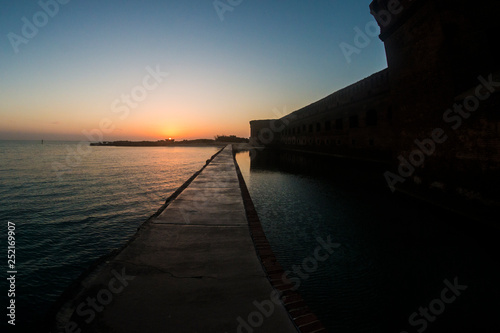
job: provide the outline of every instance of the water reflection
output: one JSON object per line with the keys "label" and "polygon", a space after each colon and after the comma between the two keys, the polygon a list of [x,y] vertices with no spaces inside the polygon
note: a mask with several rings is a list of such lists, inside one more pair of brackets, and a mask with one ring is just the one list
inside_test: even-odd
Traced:
{"label": "water reflection", "polygon": [[284,268],[294,272],[317,246],[317,237],[331,237],[341,247],[326,261],[318,264],[318,269],[301,281],[299,291],[328,328],[337,332],[415,332],[423,327],[423,321],[416,322],[421,316],[414,317],[413,325],[409,323],[409,317],[421,307],[428,307],[430,302],[440,296],[444,279],[451,281],[457,276],[459,282],[467,285],[468,289],[433,322],[428,322],[427,332],[467,332],[479,328],[490,329],[499,306],[491,301],[500,295],[495,283],[500,276],[495,270],[493,244],[495,232],[481,228],[466,219],[407,198],[393,195],[384,185],[383,166],[357,162],[352,162],[289,152],[263,151],[250,160],[249,152],[237,154],[237,158],[270,243]]}

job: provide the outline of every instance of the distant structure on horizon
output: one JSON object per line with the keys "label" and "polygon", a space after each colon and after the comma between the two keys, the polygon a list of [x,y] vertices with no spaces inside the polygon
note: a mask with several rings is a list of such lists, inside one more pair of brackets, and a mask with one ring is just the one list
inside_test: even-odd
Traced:
{"label": "distant structure on horizon", "polygon": [[426,188],[439,188],[447,192],[478,198],[484,202],[492,198],[499,198],[500,172],[500,53],[498,48],[500,1],[430,0],[375,0],[370,5],[372,15],[376,18],[381,30],[380,38],[385,44],[388,68],[332,94],[312,104],[279,119],[250,121],[252,145],[271,147],[283,150],[294,150],[325,153],[342,157],[381,161],[389,164],[385,178],[392,189],[411,184]]}

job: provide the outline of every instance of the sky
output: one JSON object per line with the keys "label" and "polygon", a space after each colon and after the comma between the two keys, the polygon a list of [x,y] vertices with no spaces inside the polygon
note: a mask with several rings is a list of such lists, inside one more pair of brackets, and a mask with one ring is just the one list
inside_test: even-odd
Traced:
{"label": "sky", "polygon": [[[216,135],[233,135],[249,137],[249,120],[279,118],[387,67],[383,43],[367,27],[375,22],[369,11],[370,0],[355,1],[349,0],[312,1],[204,0],[163,1],[149,0],[110,1],[82,0],[44,0],[38,1],[0,0],[0,139],[15,140],[143,140],[212,138]],[[345,44],[357,49],[346,58]],[[364,38],[355,38],[359,31],[363,31]]]}

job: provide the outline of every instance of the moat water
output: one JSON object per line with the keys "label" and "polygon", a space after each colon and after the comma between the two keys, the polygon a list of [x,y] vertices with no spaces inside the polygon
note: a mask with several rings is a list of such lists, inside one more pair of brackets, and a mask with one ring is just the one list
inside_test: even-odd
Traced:
{"label": "moat water", "polygon": [[[352,163],[294,153],[258,152],[251,157],[247,151],[236,156],[269,241],[278,259],[296,285],[300,283],[299,292],[330,332],[449,332],[498,331],[499,324],[496,320],[500,306],[499,270],[496,244],[498,233],[483,227],[479,224],[406,197],[392,194],[384,182],[383,167],[356,162]],[[311,260],[318,244],[317,237],[340,244],[326,261],[315,264]],[[455,289],[456,295],[450,290],[449,283]]]}

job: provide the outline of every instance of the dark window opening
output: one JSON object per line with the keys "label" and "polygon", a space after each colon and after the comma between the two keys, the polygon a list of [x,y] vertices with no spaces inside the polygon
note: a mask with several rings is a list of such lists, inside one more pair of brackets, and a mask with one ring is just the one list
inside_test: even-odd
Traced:
{"label": "dark window opening", "polygon": [[377,124],[377,111],[375,110],[369,110],[366,115],[366,125],[369,126],[376,126]]}
{"label": "dark window opening", "polygon": [[331,121],[329,120],[325,122],[325,131],[331,131]]}
{"label": "dark window opening", "polygon": [[316,125],[316,132],[320,132],[321,130],[321,125],[322,124],[318,123]]}
{"label": "dark window opening", "polygon": [[342,130],[343,128],[343,119],[336,119],[336,129],[338,130]]}
{"label": "dark window opening", "polygon": [[358,116],[353,116],[349,117],[349,124],[350,128],[355,128],[359,127],[359,123]]}

